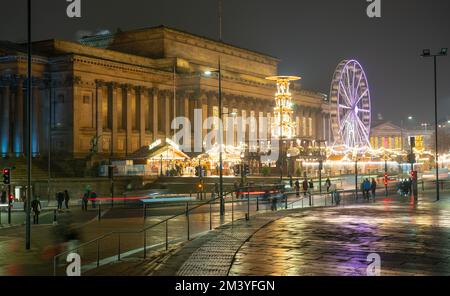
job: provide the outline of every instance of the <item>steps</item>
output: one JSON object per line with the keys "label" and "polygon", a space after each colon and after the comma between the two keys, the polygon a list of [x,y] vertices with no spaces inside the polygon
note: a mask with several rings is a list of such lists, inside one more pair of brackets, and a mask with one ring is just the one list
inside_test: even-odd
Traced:
{"label": "steps", "polygon": [[[0,159],[0,168],[14,168],[11,173],[12,177],[12,180],[27,180],[27,163],[25,158],[20,157],[16,158]],[[32,164],[32,180],[44,180],[48,179],[47,166],[43,160],[39,159],[33,159]]]}

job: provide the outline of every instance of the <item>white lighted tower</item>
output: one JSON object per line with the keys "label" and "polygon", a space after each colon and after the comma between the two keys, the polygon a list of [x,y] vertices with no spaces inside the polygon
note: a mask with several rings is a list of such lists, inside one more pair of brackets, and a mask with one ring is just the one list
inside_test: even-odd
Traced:
{"label": "white lighted tower", "polygon": [[278,138],[287,139],[291,139],[296,136],[295,133],[296,128],[295,123],[293,120],[293,110],[292,95],[290,91],[290,82],[299,80],[302,78],[295,76],[274,76],[272,77],[267,77],[266,80],[276,81],[277,85],[277,92],[275,95],[275,100],[274,115],[271,128],[272,128],[272,136]]}

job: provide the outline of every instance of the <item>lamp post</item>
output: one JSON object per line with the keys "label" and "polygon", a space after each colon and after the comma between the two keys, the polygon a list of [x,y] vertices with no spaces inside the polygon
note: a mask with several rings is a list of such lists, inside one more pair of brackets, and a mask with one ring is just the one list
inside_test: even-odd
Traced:
{"label": "lamp post", "polygon": [[163,154],[161,154],[160,157],[160,176],[163,176]]}
{"label": "lamp post", "polygon": [[353,152],[353,154],[355,161],[355,194],[357,200],[358,198],[358,152],[356,147]]}
{"label": "lamp post", "polygon": [[440,52],[436,54],[431,54],[430,49],[424,49],[421,56],[425,58],[433,57],[434,61],[434,93],[435,99],[434,97],[435,107],[434,113],[435,119],[435,156],[436,176],[436,187],[437,201],[441,200],[440,199],[439,183],[439,179],[438,148],[438,117],[437,100],[438,96],[437,91],[437,57],[443,56],[447,56],[448,52],[448,48],[442,48]]}
{"label": "lamp post", "polygon": [[319,191],[321,195],[322,193],[322,177],[323,163],[324,159],[322,153],[322,143],[326,143],[326,141],[324,140],[317,140],[316,142],[320,143],[319,144]]}
{"label": "lamp post", "polygon": [[31,187],[32,151],[32,114],[31,110],[32,100],[32,60],[31,33],[31,0],[27,0],[27,5],[27,71],[27,102],[26,106],[27,120],[27,130],[28,128],[26,144],[27,142],[27,149],[26,153],[27,157],[27,182],[26,215],[26,224],[25,239],[26,249],[30,251],[31,245],[31,221],[30,217],[31,211],[31,199],[32,191]]}
{"label": "lamp post", "polygon": [[222,102],[222,81],[221,62],[220,55],[218,61],[218,70],[212,71],[206,71],[204,74],[209,77],[213,73],[218,73],[218,92],[219,126],[219,182],[219,187],[220,209],[220,214],[222,217],[225,213],[224,201],[223,192],[223,151],[222,152],[223,144],[223,140],[222,119],[223,115]]}

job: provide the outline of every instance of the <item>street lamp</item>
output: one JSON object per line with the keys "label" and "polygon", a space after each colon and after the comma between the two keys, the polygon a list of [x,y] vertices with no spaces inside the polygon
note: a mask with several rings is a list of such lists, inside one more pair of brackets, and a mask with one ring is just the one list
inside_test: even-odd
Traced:
{"label": "street lamp", "polygon": [[222,102],[222,82],[221,61],[219,55],[218,64],[218,70],[213,71],[209,70],[203,73],[207,76],[211,76],[213,72],[218,74],[218,98],[219,120],[219,176],[219,188],[220,210],[220,215],[224,217],[225,211],[223,192],[223,157],[222,153],[223,141],[222,118],[223,117]]}
{"label": "street lamp", "polygon": [[434,61],[434,85],[435,107],[435,155],[436,177],[436,189],[437,199],[439,202],[440,198],[439,185],[439,176],[438,153],[438,119],[437,100],[438,96],[437,91],[437,57],[442,56],[447,56],[448,52],[448,48],[442,48],[440,52],[436,54],[431,54],[431,50],[429,49],[424,49],[421,56],[425,58],[433,57]]}

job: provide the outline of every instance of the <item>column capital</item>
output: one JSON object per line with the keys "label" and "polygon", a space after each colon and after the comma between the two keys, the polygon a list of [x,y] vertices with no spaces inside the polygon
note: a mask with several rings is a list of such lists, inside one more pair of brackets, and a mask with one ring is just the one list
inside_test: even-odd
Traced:
{"label": "column capital", "polygon": [[100,88],[106,85],[106,84],[104,80],[96,79],[95,82],[96,87]]}

